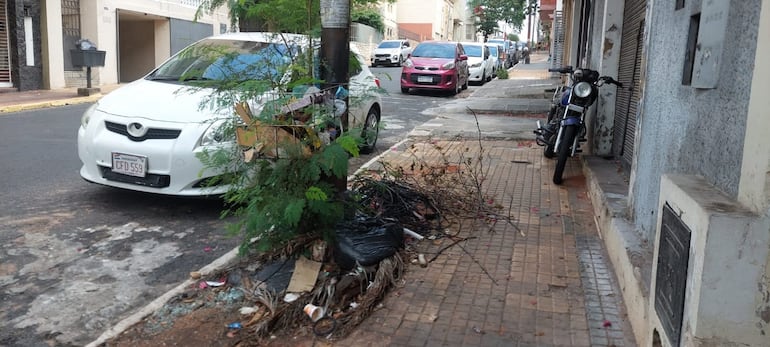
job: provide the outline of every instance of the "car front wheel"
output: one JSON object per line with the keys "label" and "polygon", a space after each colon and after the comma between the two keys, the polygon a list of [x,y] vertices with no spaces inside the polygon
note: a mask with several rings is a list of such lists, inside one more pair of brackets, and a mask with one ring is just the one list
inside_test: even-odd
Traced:
{"label": "car front wheel", "polygon": [[368,113],[363,127],[361,136],[363,141],[360,150],[360,152],[364,154],[368,154],[373,152],[378,138],[380,114],[378,108],[372,107]]}

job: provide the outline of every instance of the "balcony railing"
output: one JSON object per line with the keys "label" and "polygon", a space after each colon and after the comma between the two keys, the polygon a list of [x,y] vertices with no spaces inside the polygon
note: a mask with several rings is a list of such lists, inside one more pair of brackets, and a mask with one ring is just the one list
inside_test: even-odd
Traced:
{"label": "balcony railing", "polygon": [[183,6],[197,8],[199,7],[203,0],[176,0]]}

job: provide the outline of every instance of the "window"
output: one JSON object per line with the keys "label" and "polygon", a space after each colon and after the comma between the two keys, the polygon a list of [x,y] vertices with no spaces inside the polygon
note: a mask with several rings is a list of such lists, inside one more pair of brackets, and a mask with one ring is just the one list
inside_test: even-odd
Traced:
{"label": "window", "polygon": [[81,39],[80,22],[80,0],[61,0],[62,28],[64,55],[64,69],[68,71],[81,71],[82,67],[73,67],[71,59],[70,50],[75,49],[76,42]]}
{"label": "window", "polygon": [[684,65],[682,79],[682,85],[691,85],[692,81],[692,75],[695,61],[695,53],[697,45],[700,17],[700,13],[699,13],[692,16],[690,22],[688,34],[687,46],[686,47]]}
{"label": "window", "polygon": [[675,9],[676,10],[678,10],[684,8],[685,4],[685,0],[676,0]]}

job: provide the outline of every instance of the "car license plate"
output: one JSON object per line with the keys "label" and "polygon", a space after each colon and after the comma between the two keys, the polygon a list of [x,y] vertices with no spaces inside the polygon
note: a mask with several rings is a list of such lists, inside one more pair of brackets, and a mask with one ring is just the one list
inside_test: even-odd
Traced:
{"label": "car license plate", "polygon": [[432,83],[433,81],[433,77],[431,76],[418,76],[417,81],[421,83]]}
{"label": "car license plate", "polygon": [[114,152],[112,154],[112,172],[139,177],[146,177],[147,157]]}

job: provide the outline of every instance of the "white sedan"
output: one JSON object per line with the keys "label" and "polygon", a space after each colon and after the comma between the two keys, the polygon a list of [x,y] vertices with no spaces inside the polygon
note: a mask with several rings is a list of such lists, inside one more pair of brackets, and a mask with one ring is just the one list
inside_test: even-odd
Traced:
{"label": "white sedan", "polygon": [[[302,51],[304,37],[296,35],[261,33],[231,33],[203,39],[185,48],[144,77],[112,92],[103,97],[83,114],[77,137],[79,159],[83,162],[79,174],[87,181],[103,185],[144,192],[184,196],[221,195],[228,190],[228,186],[207,186],[210,179],[225,172],[203,165],[198,155],[204,151],[237,146],[235,138],[221,136],[222,119],[237,117],[232,107],[204,107],[214,91],[209,88],[190,89],[190,85],[196,81],[215,81],[228,78],[231,73],[244,73],[251,79],[275,79],[276,64],[290,62],[295,56],[294,47]],[[362,152],[372,151],[376,143],[382,106],[380,94],[372,91],[379,89],[379,80],[369,71],[359,54],[350,53],[358,58],[360,66],[350,71],[349,127],[363,130]],[[260,96],[248,101],[253,109],[261,109]],[[211,51],[234,58],[225,64],[222,57],[211,57]],[[263,61],[262,68],[254,69],[252,63]],[[204,47],[217,49],[199,49]]]}
{"label": "white sedan", "polygon": [[478,83],[482,85],[491,80],[494,73],[493,67],[491,65],[489,57],[490,55],[489,48],[482,43],[472,42],[463,42],[462,45],[468,58],[469,74],[469,81]]}

